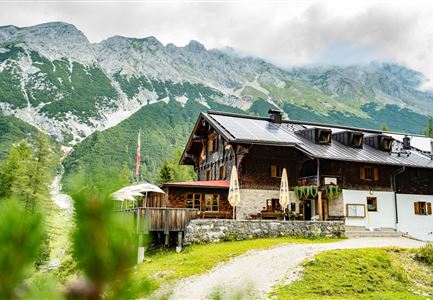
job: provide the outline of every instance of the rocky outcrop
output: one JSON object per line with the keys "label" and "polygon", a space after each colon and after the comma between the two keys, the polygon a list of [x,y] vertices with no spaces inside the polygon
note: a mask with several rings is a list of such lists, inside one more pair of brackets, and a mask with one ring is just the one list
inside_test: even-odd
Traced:
{"label": "rocky outcrop", "polygon": [[197,219],[199,220],[192,220],[188,226],[185,235],[184,244],[193,244],[210,243],[224,241],[238,241],[259,238],[291,236],[315,238],[322,237],[341,237],[345,235],[345,227],[343,222],[337,221],[324,221],[320,222],[304,221],[248,220],[243,221],[231,220]]}

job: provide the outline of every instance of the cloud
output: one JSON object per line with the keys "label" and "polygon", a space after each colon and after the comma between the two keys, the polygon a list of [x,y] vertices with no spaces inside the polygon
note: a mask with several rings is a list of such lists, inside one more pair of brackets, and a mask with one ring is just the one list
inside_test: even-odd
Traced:
{"label": "cloud", "polygon": [[219,1],[201,2],[203,1],[117,2],[66,2],[0,3],[0,23],[5,24],[14,24],[20,26],[27,26],[50,21],[63,21],[72,23],[85,33],[92,42],[97,42],[114,35],[120,35],[132,37],[143,37],[153,35],[165,44],[186,45],[190,39],[198,40],[208,48],[219,48],[230,46],[244,53],[262,57],[283,67],[322,63],[343,64],[364,63],[370,60],[382,60],[400,63],[424,73],[428,78],[433,79],[433,20],[430,16],[433,12],[433,5],[426,1],[406,2],[351,1],[333,0],[325,2],[297,1],[246,1],[238,0],[233,2]]}

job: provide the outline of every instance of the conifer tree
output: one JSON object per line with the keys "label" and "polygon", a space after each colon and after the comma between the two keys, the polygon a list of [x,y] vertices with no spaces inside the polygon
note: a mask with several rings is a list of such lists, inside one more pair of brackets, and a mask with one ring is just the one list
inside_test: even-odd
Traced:
{"label": "conifer tree", "polygon": [[383,123],[381,126],[380,130],[383,131],[390,131],[390,129],[387,123]]}
{"label": "conifer tree", "polygon": [[49,198],[49,187],[53,166],[53,152],[50,148],[48,138],[42,134],[38,134],[36,141],[33,147],[33,160],[29,164],[30,169],[28,174],[29,188],[29,192],[26,196],[26,203],[25,207],[26,211],[34,212],[37,203],[43,200]]}
{"label": "conifer tree", "polygon": [[17,145],[12,148],[8,156],[2,163],[0,166],[0,198],[8,198],[12,196],[19,196],[25,191],[23,190],[28,190],[28,183],[29,164],[32,159],[32,153],[27,143],[23,141]]}
{"label": "conifer tree", "polygon": [[158,182],[162,183],[167,182],[172,182],[173,180],[173,171],[168,162],[169,161],[164,161],[163,165],[160,170],[159,175]]}
{"label": "conifer tree", "polygon": [[0,166],[0,198],[18,198],[22,203],[26,212],[34,212],[38,203],[45,199],[49,199],[49,185],[54,166],[53,153],[49,145],[48,139],[44,134],[39,134],[32,148],[24,141],[13,147],[8,156]]}

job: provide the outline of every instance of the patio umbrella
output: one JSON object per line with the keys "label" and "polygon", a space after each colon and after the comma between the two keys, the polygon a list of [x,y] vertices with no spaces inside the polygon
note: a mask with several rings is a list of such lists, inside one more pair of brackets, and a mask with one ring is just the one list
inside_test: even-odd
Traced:
{"label": "patio umbrella", "polygon": [[[136,201],[135,197],[141,197],[145,196],[146,197],[145,202],[147,202],[147,196],[148,192],[152,192],[165,194],[164,193],[164,191],[163,191],[158,187],[149,183],[141,183],[139,184],[133,185],[125,187],[111,194],[111,195],[114,200],[123,201]],[[122,202],[122,206],[123,208],[123,204]]]}
{"label": "patio umbrella", "polygon": [[240,202],[240,195],[239,186],[238,175],[237,171],[236,166],[233,166],[231,173],[231,177],[230,182],[228,200],[231,205],[232,205],[233,209],[233,219],[235,219],[235,211],[236,207]]}
{"label": "patio umbrella", "polygon": [[289,206],[290,202],[289,195],[289,187],[287,173],[286,169],[284,168],[282,172],[281,183],[280,187],[280,191],[279,202],[283,209],[284,219],[285,221],[285,216],[284,211],[285,213],[285,208]]}
{"label": "patio umbrella", "polygon": [[160,188],[152,184],[148,183],[142,183],[140,184],[134,185],[129,187],[131,191],[138,192],[139,192],[145,195],[145,202],[144,207],[147,207],[147,201],[148,193],[151,192],[165,194]]}

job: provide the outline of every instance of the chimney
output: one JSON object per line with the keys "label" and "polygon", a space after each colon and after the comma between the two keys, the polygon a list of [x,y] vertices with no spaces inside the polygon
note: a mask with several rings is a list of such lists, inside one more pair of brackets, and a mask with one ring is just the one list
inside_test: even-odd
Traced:
{"label": "chimney", "polygon": [[275,109],[271,109],[267,112],[270,114],[270,120],[275,123],[282,123],[282,112],[279,110]]}
{"label": "chimney", "polygon": [[403,139],[403,149],[409,150],[411,149],[410,140],[410,139],[406,134]]}

